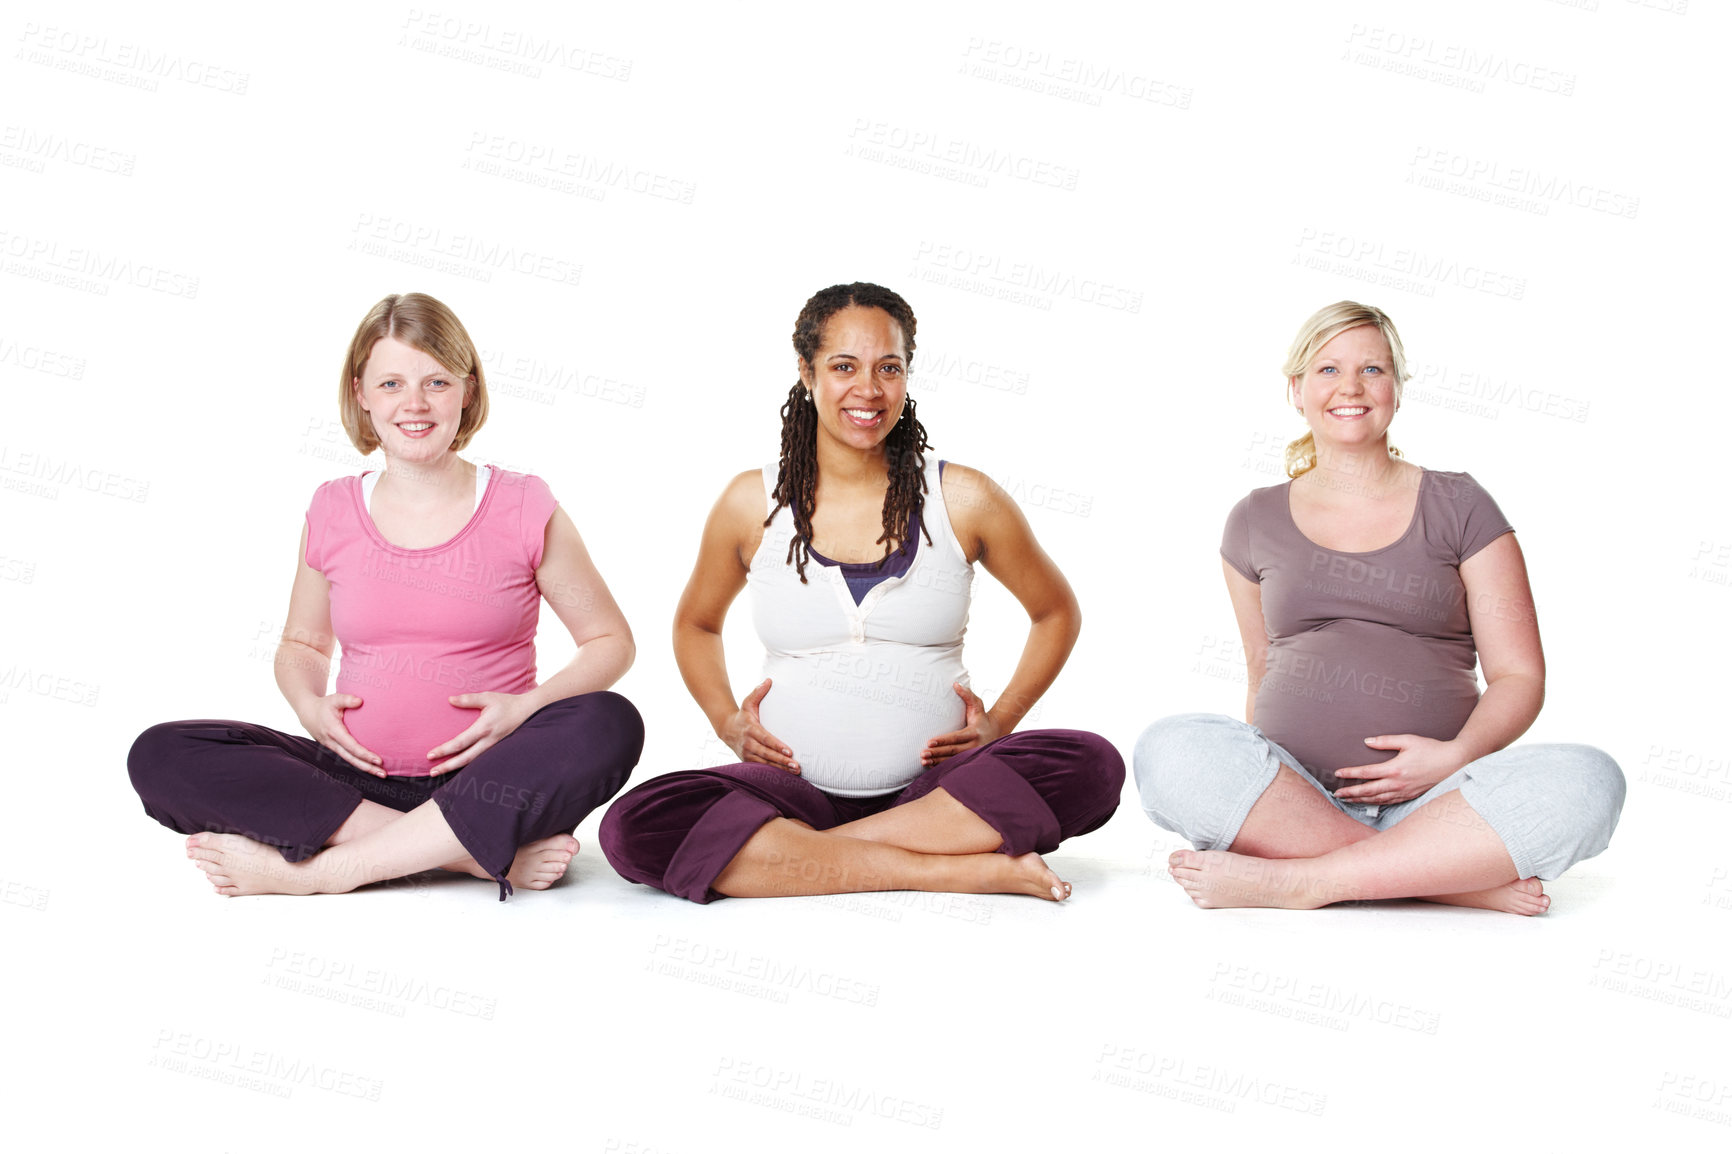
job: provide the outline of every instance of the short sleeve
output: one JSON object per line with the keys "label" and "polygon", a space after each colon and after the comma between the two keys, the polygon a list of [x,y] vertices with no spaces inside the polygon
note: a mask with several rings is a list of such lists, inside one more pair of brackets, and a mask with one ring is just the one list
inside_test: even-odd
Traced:
{"label": "short sleeve", "polygon": [[545,545],[547,525],[558,504],[545,481],[535,475],[524,475],[520,513],[520,531],[522,543],[532,571],[540,567]]}
{"label": "short sleeve", "polygon": [[305,551],[305,559],[308,566],[323,573],[325,560],[324,552],[326,545],[331,503],[337,496],[336,490],[337,482],[333,481],[321,485],[315,493],[309,505],[306,515],[307,533]]}
{"label": "short sleeve", "polygon": [[1502,535],[1514,531],[1494,499],[1468,473],[1459,473],[1454,498],[1459,518],[1460,530],[1458,554],[1460,560],[1465,561]]}
{"label": "short sleeve", "polygon": [[1251,550],[1252,496],[1248,495],[1236,504],[1228,516],[1224,529],[1220,550],[1222,558],[1236,571],[1250,581],[1260,583],[1261,575],[1254,561]]}

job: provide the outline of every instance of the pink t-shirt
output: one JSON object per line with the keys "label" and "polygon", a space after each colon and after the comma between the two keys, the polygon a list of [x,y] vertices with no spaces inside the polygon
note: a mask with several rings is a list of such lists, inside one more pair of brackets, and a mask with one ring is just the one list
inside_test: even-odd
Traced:
{"label": "pink t-shirt", "polygon": [[482,691],[522,693],[536,687],[535,636],[540,596],[534,574],[541,561],[546,527],[557,503],[540,477],[493,469],[481,503],[463,529],[446,543],[427,549],[403,549],[384,540],[364,505],[360,476],[338,478],[319,487],[307,511],[306,561],[329,580],[332,627],[342,651],[335,691],[360,696],[364,704],[343,714],[348,730],[362,746],[381,756],[388,775],[426,776],[433,764],[425,754],[473,724],[479,711],[451,706],[449,696]]}

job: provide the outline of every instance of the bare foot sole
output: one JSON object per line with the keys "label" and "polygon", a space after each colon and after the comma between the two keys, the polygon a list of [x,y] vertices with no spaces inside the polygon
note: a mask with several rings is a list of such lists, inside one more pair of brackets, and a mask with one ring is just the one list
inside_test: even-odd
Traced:
{"label": "bare foot sole", "polygon": [[1351,900],[1355,895],[1345,892],[1329,893],[1331,888],[1310,879],[1292,859],[1263,859],[1222,851],[1180,850],[1169,857],[1169,873],[1199,908],[1266,908],[1313,909],[1337,901]]}
{"label": "bare foot sole", "polygon": [[997,858],[1004,866],[996,892],[1027,894],[1053,901],[1063,901],[1071,895],[1072,887],[1049,868],[1038,854],[1032,852],[1013,857],[1000,854],[981,855],[990,858]]}
{"label": "bare foot sole", "polygon": [[206,832],[192,835],[187,839],[187,855],[205,874],[218,893],[224,896],[243,896],[259,894],[287,894],[300,895],[323,892],[341,892],[345,887],[336,884],[315,865],[317,857],[301,863],[289,863],[275,848],[238,835]]}
{"label": "bare foot sole", "polygon": [[1552,900],[1544,893],[1541,881],[1536,878],[1526,878],[1488,889],[1474,892],[1431,896],[1416,899],[1428,902],[1494,910],[1526,916],[1533,916],[1544,913],[1549,909]]}
{"label": "bare foot sole", "polygon": [[[513,888],[546,889],[562,878],[580,847],[578,840],[568,834],[558,834],[529,843],[519,848],[506,875]],[[486,879],[492,877],[470,857],[447,865],[444,869]]]}

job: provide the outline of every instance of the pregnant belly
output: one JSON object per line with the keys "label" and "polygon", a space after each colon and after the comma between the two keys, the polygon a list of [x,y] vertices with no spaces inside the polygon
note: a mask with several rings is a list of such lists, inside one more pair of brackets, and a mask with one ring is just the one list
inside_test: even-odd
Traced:
{"label": "pregnant belly", "polygon": [[1275,642],[1270,646],[1267,672],[1255,702],[1255,722],[1264,733],[1295,756],[1327,789],[1349,783],[1334,776],[1337,768],[1381,763],[1395,756],[1395,751],[1373,749],[1363,744],[1366,737],[1409,733],[1449,741],[1456,736],[1479,699],[1471,649],[1419,638],[1398,629],[1362,622],[1347,622]]}
{"label": "pregnant belly", "polygon": [[766,674],[774,683],[759,707],[764,728],[792,749],[806,780],[824,791],[845,796],[871,796],[900,790],[921,772],[920,754],[929,738],[961,728],[966,719],[965,707],[951,685],[957,681],[967,682],[957,649],[910,653],[890,660],[875,654],[830,653],[811,656],[771,658],[766,663]]}
{"label": "pregnant belly", "polygon": [[460,692],[450,687],[417,682],[399,689],[362,685],[350,687],[339,676],[337,690],[362,698],[364,705],[344,712],[343,721],[358,744],[383,758],[385,771],[391,775],[426,776],[436,762],[428,759],[426,753],[467,729],[479,715],[479,710],[457,708],[449,704],[448,697]]}

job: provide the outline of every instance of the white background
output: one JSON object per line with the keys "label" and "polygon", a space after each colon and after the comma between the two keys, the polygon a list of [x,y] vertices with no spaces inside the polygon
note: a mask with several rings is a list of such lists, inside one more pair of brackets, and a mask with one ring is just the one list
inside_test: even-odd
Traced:
{"label": "white background", "polygon": [[[1662,1149],[1705,1149],[1732,1136],[1732,855],[1732,762],[1709,702],[1722,701],[1732,530],[1725,512],[1724,247],[1724,10],[1697,0],[1472,0],[1458,4],[853,5],[188,6],[8,3],[0,78],[1,713],[11,749],[0,875],[6,963],[8,1125],[47,1149],[112,1138],[129,1148],[336,1149],[415,1141],[453,1150],[551,1140],[570,1150],[1132,1148],[1181,1141],[1579,1147],[1639,1136]],[[1552,665],[1549,702],[1530,737],[1600,744],[1625,765],[1631,792],[1614,848],[1552,885],[1553,912],[1535,921],[1404,903],[1307,913],[1195,911],[1163,872],[1173,842],[1128,800],[1110,826],[1051,855],[1077,892],[1071,903],[904,895],[692,906],[621,881],[598,855],[591,818],[571,884],[497,905],[490,884],[452,878],[340,898],[218,900],[128,788],[123,757],[139,729],[178,716],[234,716],[294,728],[269,676],[302,510],[319,481],[361,467],[336,425],[337,369],[355,322],[385,292],[430,291],[454,307],[486,354],[494,411],[471,456],[544,475],[581,530],[638,634],[640,658],[621,686],[650,723],[640,777],[725,759],[678,680],[666,634],[707,507],[730,474],[774,457],[795,313],[817,287],[862,278],[897,288],[920,316],[914,387],[940,455],[985,469],[1014,493],[1083,600],[1084,638],[1032,724],[1097,729],[1127,751],[1153,717],[1242,706],[1242,666],[1215,553],[1221,519],[1244,490],[1271,482],[1296,418],[1282,404],[1279,360],[1303,317],[1347,295],[1391,311],[1417,370],[1394,435],[1412,460],[1476,475],[1519,528]],[[1002,687],[1024,635],[1015,603],[983,579],[968,649],[977,687]],[[742,692],[758,662],[745,612],[730,622],[730,658]],[[543,668],[566,658],[550,616]]]}

